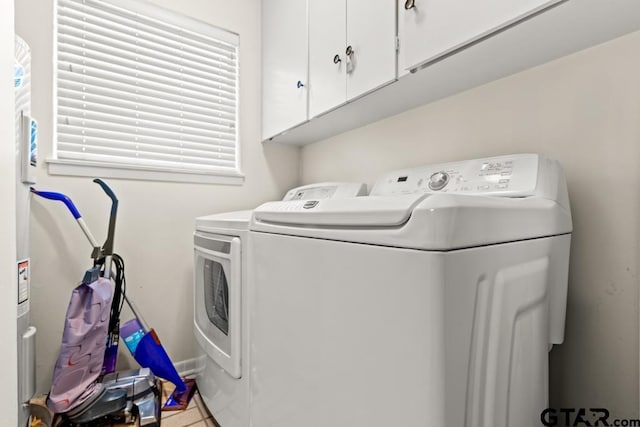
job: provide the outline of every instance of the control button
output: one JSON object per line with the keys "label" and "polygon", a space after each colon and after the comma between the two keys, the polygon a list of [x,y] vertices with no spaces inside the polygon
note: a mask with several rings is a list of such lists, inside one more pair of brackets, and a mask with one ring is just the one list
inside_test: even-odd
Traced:
{"label": "control button", "polygon": [[315,200],[311,200],[306,202],[305,202],[303,206],[304,209],[309,209],[313,208],[318,205],[319,201]]}
{"label": "control button", "polygon": [[435,191],[440,190],[446,186],[449,181],[449,175],[443,171],[432,174],[429,180],[429,188]]}
{"label": "control button", "polygon": [[495,186],[497,187],[495,188],[502,189],[506,189],[508,188],[508,184],[499,184]]}
{"label": "control button", "polygon": [[488,185],[479,185],[477,188],[477,189],[482,191],[483,190],[489,190],[490,188],[490,186]]}
{"label": "control button", "polygon": [[508,184],[510,180],[511,179],[501,179],[497,182],[500,184]]}

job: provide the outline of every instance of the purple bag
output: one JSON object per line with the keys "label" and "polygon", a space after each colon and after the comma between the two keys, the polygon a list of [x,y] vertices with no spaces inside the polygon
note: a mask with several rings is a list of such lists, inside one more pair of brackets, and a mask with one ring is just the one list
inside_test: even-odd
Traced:
{"label": "purple bag", "polygon": [[47,402],[49,409],[56,413],[64,413],[80,405],[102,389],[101,385],[96,382],[101,373],[106,345],[112,296],[112,286],[110,280],[103,277],[89,284],[81,284],[74,289],[67,311],[60,353],[55,366],[51,388]]}

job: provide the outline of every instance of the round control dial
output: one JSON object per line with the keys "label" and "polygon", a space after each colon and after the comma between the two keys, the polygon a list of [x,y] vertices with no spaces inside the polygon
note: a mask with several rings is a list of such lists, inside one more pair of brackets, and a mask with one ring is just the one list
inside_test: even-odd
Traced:
{"label": "round control dial", "polygon": [[445,171],[441,171],[432,174],[429,180],[429,188],[435,191],[440,190],[446,186],[449,181],[449,176]]}

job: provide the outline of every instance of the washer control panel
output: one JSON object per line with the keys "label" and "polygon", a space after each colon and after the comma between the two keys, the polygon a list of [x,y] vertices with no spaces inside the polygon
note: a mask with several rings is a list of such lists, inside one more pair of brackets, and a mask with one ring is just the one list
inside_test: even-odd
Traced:
{"label": "washer control panel", "polygon": [[430,176],[428,185],[430,189],[435,191],[443,189],[447,185],[449,181],[449,174],[444,171],[440,171],[434,173]]}
{"label": "washer control panel", "polygon": [[503,156],[426,166],[410,169],[401,170],[385,174],[378,180],[372,189],[371,196],[395,195],[432,192],[441,192],[490,195],[510,197],[522,197],[533,194],[537,186],[539,155],[533,154],[518,154],[509,156]]}

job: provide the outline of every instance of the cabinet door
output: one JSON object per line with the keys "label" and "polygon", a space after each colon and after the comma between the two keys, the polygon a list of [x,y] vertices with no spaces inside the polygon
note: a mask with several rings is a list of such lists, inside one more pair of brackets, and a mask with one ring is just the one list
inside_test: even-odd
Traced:
{"label": "cabinet door", "polygon": [[262,0],[262,47],[263,51],[262,66],[262,138],[266,139],[304,122],[308,119],[307,106],[308,52],[307,19],[307,0]]}
{"label": "cabinet door", "polygon": [[401,69],[410,69],[464,46],[562,0],[484,0],[480,1],[458,0],[398,0],[398,10],[399,16]]}
{"label": "cabinet door", "polygon": [[393,1],[386,0],[347,0],[347,30],[346,47],[350,45],[353,51],[347,73],[347,99],[352,99],[371,91],[395,80],[397,67],[396,62],[397,55],[396,48],[396,7]]}
{"label": "cabinet door", "polygon": [[346,102],[346,73],[347,63],[345,59],[346,19],[346,0],[309,0],[309,79],[310,83],[309,98],[309,116],[314,117]]}

